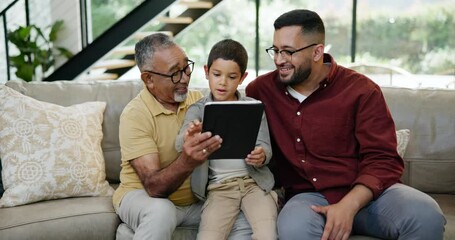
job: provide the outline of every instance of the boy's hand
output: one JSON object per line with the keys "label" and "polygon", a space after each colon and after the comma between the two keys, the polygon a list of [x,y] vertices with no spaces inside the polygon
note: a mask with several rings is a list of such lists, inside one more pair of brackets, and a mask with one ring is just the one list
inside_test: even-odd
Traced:
{"label": "boy's hand", "polygon": [[245,160],[247,164],[258,167],[263,165],[265,161],[266,157],[264,151],[262,147],[255,147],[255,149],[249,154],[248,154],[246,159]]}

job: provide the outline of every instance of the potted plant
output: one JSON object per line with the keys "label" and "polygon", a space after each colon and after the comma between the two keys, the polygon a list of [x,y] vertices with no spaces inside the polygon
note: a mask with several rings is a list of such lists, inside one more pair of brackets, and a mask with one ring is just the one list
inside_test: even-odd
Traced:
{"label": "potted plant", "polygon": [[68,58],[72,57],[73,55],[70,51],[65,48],[55,46],[55,40],[56,42],[58,32],[62,29],[64,21],[60,20],[46,28],[50,28],[49,34],[45,35],[42,29],[35,25],[23,26],[18,27],[16,30],[8,32],[7,36],[8,40],[16,46],[19,51],[18,55],[10,57],[11,65],[16,68],[16,76],[28,82],[34,80],[41,80],[55,63],[56,57],[61,56]]}

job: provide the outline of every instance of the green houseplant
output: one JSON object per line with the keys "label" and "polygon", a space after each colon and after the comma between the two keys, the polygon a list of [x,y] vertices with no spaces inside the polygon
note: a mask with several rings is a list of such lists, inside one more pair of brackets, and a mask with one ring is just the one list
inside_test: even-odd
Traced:
{"label": "green houseplant", "polygon": [[61,56],[68,58],[74,55],[70,51],[62,47],[58,47],[54,44],[57,38],[58,33],[63,27],[63,21],[59,20],[47,28],[50,28],[48,35],[45,35],[43,30],[36,25],[22,26],[13,31],[9,31],[7,35],[8,40],[16,46],[20,54],[10,57],[11,65],[16,68],[15,76],[28,82],[34,80],[40,80],[55,63],[56,57]]}

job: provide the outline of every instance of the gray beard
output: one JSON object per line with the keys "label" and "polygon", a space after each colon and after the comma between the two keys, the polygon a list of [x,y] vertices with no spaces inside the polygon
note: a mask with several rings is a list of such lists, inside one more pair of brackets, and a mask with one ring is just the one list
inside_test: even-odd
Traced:
{"label": "gray beard", "polygon": [[174,101],[179,102],[184,102],[186,100],[188,93],[184,94],[182,94],[174,93]]}

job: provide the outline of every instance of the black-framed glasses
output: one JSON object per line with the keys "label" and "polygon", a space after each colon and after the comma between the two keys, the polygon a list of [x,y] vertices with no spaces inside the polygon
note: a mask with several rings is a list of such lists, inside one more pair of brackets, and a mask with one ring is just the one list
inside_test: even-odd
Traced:
{"label": "black-framed glasses", "polygon": [[145,72],[155,74],[162,76],[171,78],[172,83],[176,84],[180,82],[184,73],[188,76],[190,76],[193,71],[194,66],[194,62],[190,60],[188,60],[188,65],[187,65],[181,70],[179,70],[170,75],[156,72],[152,71],[145,70],[142,72]]}
{"label": "black-framed glasses", "polygon": [[317,43],[314,43],[307,46],[293,51],[287,50],[278,50],[277,48],[273,47],[267,48],[266,51],[271,58],[274,59],[280,54],[282,58],[291,59],[292,57],[292,55],[298,52],[317,45]]}

